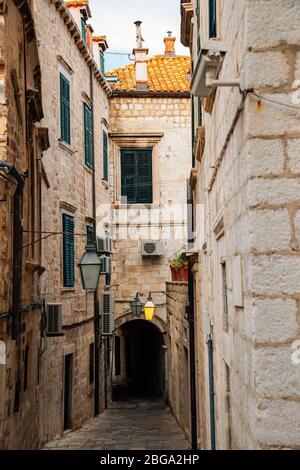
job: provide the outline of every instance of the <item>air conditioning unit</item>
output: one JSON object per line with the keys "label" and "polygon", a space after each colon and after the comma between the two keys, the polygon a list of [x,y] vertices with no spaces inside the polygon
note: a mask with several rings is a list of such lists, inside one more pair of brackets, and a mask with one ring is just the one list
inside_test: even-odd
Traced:
{"label": "air conditioning unit", "polygon": [[165,251],[164,241],[143,240],[142,243],[142,256],[146,257],[153,256],[160,256],[164,255]]}
{"label": "air conditioning unit", "polygon": [[102,334],[105,336],[112,335],[114,331],[115,327],[115,301],[114,294],[109,292],[103,292],[102,295]]}
{"label": "air conditioning unit", "polygon": [[62,304],[47,304],[46,308],[47,322],[47,330],[46,328],[47,335],[52,336],[61,335],[63,334],[62,329]]}
{"label": "air conditioning unit", "polygon": [[108,237],[97,237],[97,251],[99,254],[104,253],[112,253],[112,238]]}
{"label": "air conditioning unit", "polygon": [[112,268],[112,261],[111,257],[105,255],[101,255],[103,256],[100,256],[101,264],[101,269],[100,273],[103,274],[111,274]]}

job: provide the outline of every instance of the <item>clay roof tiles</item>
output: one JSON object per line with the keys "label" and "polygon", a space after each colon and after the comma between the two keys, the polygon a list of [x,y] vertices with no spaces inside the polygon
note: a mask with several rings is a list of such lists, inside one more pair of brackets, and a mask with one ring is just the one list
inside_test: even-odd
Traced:
{"label": "clay roof tiles", "polygon": [[[159,92],[190,93],[190,84],[188,76],[190,72],[190,58],[186,56],[178,56],[170,58],[166,57],[163,55],[157,55],[148,59],[147,69],[148,71],[148,91]],[[112,88],[119,91],[134,91],[136,86],[134,64],[130,64],[126,66],[115,70],[106,74],[108,76],[118,76],[118,83],[112,84]]]}

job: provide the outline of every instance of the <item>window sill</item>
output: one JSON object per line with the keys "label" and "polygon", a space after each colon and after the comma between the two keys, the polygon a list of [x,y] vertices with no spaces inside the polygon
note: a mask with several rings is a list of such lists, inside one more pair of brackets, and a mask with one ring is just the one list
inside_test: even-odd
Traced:
{"label": "window sill", "polygon": [[102,179],[102,185],[106,188],[104,189],[109,190],[110,186],[108,182],[106,180]]}
{"label": "window sill", "polygon": [[72,155],[76,152],[71,146],[60,139],[58,139],[58,143],[59,147],[65,150],[70,154]]}
{"label": "window sill", "polygon": [[61,294],[68,293],[74,293],[76,292],[76,288],[74,287],[69,287],[71,288],[66,287],[62,287],[64,288],[61,288]]}
{"label": "window sill", "polygon": [[139,209],[145,209],[143,208],[150,209],[159,208],[160,206],[160,205],[154,202],[155,203],[147,203],[143,204],[139,203],[132,203],[126,204],[118,202],[115,202],[113,205],[114,208],[119,209],[126,209],[130,208]]}
{"label": "window sill", "polygon": [[94,172],[94,170],[87,165],[85,163],[84,166],[85,170],[91,174],[95,173]]}

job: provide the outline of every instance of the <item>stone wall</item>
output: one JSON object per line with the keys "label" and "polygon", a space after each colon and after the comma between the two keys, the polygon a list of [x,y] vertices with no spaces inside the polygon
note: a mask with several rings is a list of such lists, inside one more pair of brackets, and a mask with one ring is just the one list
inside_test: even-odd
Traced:
{"label": "stone wall", "polygon": [[[243,98],[238,89],[218,88],[211,114],[204,112],[203,121],[206,131],[206,141],[203,157],[198,166],[198,181],[195,193],[196,203],[204,205],[203,236],[198,238],[201,269],[201,301],[198,311],[198,322],[202,338],[202,365],[199,359],[199,374],[204,374],[204,388],[199,396],[199,407],[205,406],[204,426],[207,432],[201,437],[203,448],[210,448],[208,361],[206,341],[210,332],[202,319],[208,314],[213,325],[212,336],[214,347],[215,416],[217,448],[251,449],[278,448],[298,448],[300,441],[299,417],[300,409],[297,389],[298,367],[292,363],[293,342],[299,338],[299,287],[297,281],[299,276],[298,199],[299,175],[298,167],[299,111],[257,97],[249,93],[243,106]],[[220,76],[227,79],[237,77],[244,69],[247,89],[254,88],[257,94],[269,99],[292,105],[297,88],[300,41],[299,30],[300,4],[294,1],[230,1],[220,2],[219,20],[220,40],[226,44],[227,50]],[[206,2],[202,2],[201,25],[208,25]],[[224,276],[226,272],[228,315],[224,300]],[[201,30],[202,44],[207,38],[207,32],[205,26]]]}
{"label": "stone wall", "polygon": [[[146,301],[149,291],[159,291],[164,290],[166,279],[170,279],[169,259],[186,246],[186,183],[191,156],[190,134],[191,130],[190,103],[188,99],[167,97],[161,98],[152,97],[149,93],[149,97],[113,97],[110,101],[110,118],[112,142],[111,155],[111,164],[114,169],[114,201],[115,219],[114,225],[116,241],[115,245],[116,255],[114,264],[113,283],[116,287],[117,315],[121,315],[128,310],[128,303],[139,290],[144,296],[142,300]],[[153,148],[153,204],[145,207],[131,205],[130,207],[120,204],[120,150],[125,147]],[[142,256],[142,240],[164,240],[164,255],[156,258],[147,258]],[[159,294],[154,297],[158,305],[158,313],[162,319],[166,321],[165,296]]]}
{"label": "stone wall", "polygon": [[[2,169],[0,179],[0,258],[0,341],[4,345],[1,360],[1,372],[2,392],[0,398],[0,449],[24,449],[36,447],[38,438],[37,388],[38,341],[40,314],[40,277],[37,271],[40,266],[40,244],[35,232],[39,229],[40,213],[40,199],[39,194],[40,180],[39,163],[42,153],[38,129],[35,123],[40,120],[42,116],[39,74],[39,59],[36,40],[29,2],[25,1],[19,10],[18,2],[11,1],[1,2],[0,21],[0,79],[1,83],[0,112],[0,160],[14,167],[13,171],[5,173]],[[29,93],[34,87],[36,91],[35,104],[30,100]],[[18,266],[17,278],[13,284],[13,266]],[[19,175],[23,173],[23,184]],[[19,248],[14,244],[19,240]],[[23,33],[26,24],[26,34]]]}
{"label": "stone wall", "polygon": [[[73,353],[71,411],[70,429],[76,429],[94,415],[94,394],[95,378],[91,384],[89,366],[90,344],[95,343],[94,330],[94,317],[95,313],[93,292],[83,291],[78,264],[85,250],[87,239],[87,225],[97,224],[97,233],[100,237],[104,232],[102,210],[110,200],[109,186],[103,182],[103,130],[107,130],[108,114],[108,100],[103,88],[89,65],[89,52],[82,49],[72,35],[65,22],[68,12],[58,8],[48,0],[39,0],[34,2],[37,21],[37,33],[40,46],[41,65],[43,82],[45,119],[42,124],[49,128],[50,149],[43,156],[43,164],[50,188],[44,183],[42,190],[43,214],[43,231],[56,233],[43,241],[43,264],[47,270],[43,273],[42,294],[47,303],[62,303],[64,336],[59,338],[47,338],[47,348],[41,359],[41,378],[40,387],[42,399],[40,403],[40,442],[44,443],[62,434],[64,429],[64,357]],[[75,288],[63,288],[63,256],[62,213],[68,213],[75,218]],[[94,139],[96,194],[96,211],[102,223],[94,219],[93,206],[93,171],[85,165],[84,140],[84,118],[83,109],[84,103],[91,107],[93,98],[94,109]],[[69,78],[71,89],[71,146],[64,144],[60,139],[60,72]],[[103,360],[102,356],[100,387],[100,410],[105,406],[104,393]],[[104,280],[102,275],[98,294],[99,300],[104,287]]]}
{"label": "stone wall", "polygon": [[172,411],[185,435],[190,439],[191,435],[190,416],[191,416],[190,397],[190,378],[189,355],[189,327],[186,309],[188,305],[188,291],[187,284],[183,282],[167,282],[166,287],[167,294],[173,298],[167,298],[167,325],[169,338],[167,354],[168,360],[168,400]]}

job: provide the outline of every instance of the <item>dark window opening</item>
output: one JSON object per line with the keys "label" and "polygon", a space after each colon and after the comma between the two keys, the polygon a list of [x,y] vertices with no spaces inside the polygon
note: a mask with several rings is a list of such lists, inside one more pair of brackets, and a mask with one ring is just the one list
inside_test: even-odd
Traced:
{"label": "dark window opening", "polygon": [[95,231],[94,227],[88,226],[87,227],[87,244],[90,245],[95,245]]}
{"label": "dark window opening", "polygon": [[120,376],[121,374],[121,359],[120,352],[121,354],[120,345],[120,338],[121,337],[117,336],[115,338],[115,376]]}
{"label": "dark window opening", "polygon": [[91,385],[94,381],[94,364],[95,350],[94,343],[92,343],[90,344],[89,355],[89,382]]}
{"label": "dark window opening", "polygon": [[127,149],[121,151],[121,202],[125,204],[151,204],[153,201],[152,176],[152,149]]}
{"label": "dark window opening", "polygon": [[103,131],[103,180],[107,182],[108,182],[109,176],[109,171],[108,164],[109,166],[108,157],[109,159],[108,152],[108,136],[107,132]]}
{"label": "dark window opening", "polygon": [[209,37],[212,38],[216,38],[217,36],[217,0],[209,0]]}
{"label": "dark window opening", "polygon": [[64,430],[70,429],[71,427],[72,401],[72,392],[73,370],[73,354],[65,355],[64,370]]}
{"label": "dark window opening", "polygon": [[24,379],[23,390],[26,391],[28,387],[28,370],[29,352],[29,345],[27,345],[25,349],[24,356]]}
{"label": "dark window opening", "polygon": [[226,267],[226,263],[225,261],[221,263],[222,275],[222,283],[223,311],[223,329],[224,331],[228,331],[228,320],[229,322],[228,315],[228,295],[227,276]]}

